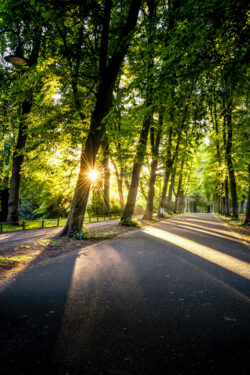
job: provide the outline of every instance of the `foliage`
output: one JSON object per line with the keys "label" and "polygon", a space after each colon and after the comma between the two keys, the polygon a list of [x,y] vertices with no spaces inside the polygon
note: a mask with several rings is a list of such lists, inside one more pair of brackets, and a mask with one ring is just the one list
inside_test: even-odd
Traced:
{"label": "foliage", "polygon": [[[166,173],[170,174],[165,197],[171,196],[170,182],[173,181],[172,201],[177,200],[178,188],[182,199],[197,200],[202,211],[208,206],[218,210],[216,203],[226,201],[225,181],[234,174],[238,202],[246,201],[248,193],[248,164],[250,158],[248,116],[249,96],[247,82],[249,71],[247,62],[249,19],[248,3],[244,0],[235,2],[214,0],[206,1],[191,0],[184,2],[156,1],[142,2],[135,30],[127,36],[130,43],[112,89],[112,102],[107,113],[97,126],[96,132],[105,128],[110,170],[110,213],[122,212],[122,199],[126,202],[133,169],[134,156],[137,151],[144,118],[153,112],[151,129],[157,130],[158,114],[161,108],[164,112],[155,188],[154,209],[157,213]],[[124,43],[118,44],[128,13],[131,1],[89,1],[85,2],[16,0],[0,2],[0,29],[17,29],[20,35],[25,56],[30,57],[34,46],[34,35],[41,33],[41,46],[36,66],[16,68],[0,60],[0,191],[8,191],[13,170],[13,158],[22,119],[21,111],[24,100],[32,95],[32,109],[24,120],[27,144],[18,152],[24,156],[21,172],[21,180],[19,214],[21,219],[54,218],[68,215],[76,184],[81,150],[85,147],[102,80],[103,71],[108,67],[113,56],[118,56]],[[101,148],[96,156],[96,164],[100,173],[101,182],[96,193],[96,186],[91,186],[87,209],[90,214],[102,214],[104,193],[103,151]],[[146,208],[150,169],[153,152],[148,140],[140,178],[136,204]],[[2,57],[16,45],[16,35],[10,32],[0,35],[0,52]],[[105,13],[110,2],[112,8],[108,18]],[[150,18],[150,6],[154,6],[154,18]],[[99,94],[102,99],[106,98],[106,94]],[[228,198],[232,203],[232,191]],[[102,33],[108,26],[108,33]]]}
{"label": "foliage", "polygon": [[75,240],[86,240],[90,238],[90,234],[88,228],[85,228],[79,231],[72,231],[70,235],[70,237],[71,237]]}
{"label": "foliage", "polygon": [[130,227],[140,227],[141,225],[139,221],[135,219],[124,219],[120,221],[120,225]]}

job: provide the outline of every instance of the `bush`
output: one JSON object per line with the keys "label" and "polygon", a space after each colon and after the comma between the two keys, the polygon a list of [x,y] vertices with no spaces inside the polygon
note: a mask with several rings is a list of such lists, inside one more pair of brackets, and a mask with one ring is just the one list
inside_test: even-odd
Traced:
{"label": "bush", "polygon": [[135,219],[124,219],[120,221],[120,225],[124,226],[133,227],[139,227],[141,226],[140,222]]}
{"label": "bush", "polygon": [[78,231],[72,231],[71,233],[71,237],[75,240],[85,240],[90,238],[90,234],[88,229],[86,227],[85,229]]}

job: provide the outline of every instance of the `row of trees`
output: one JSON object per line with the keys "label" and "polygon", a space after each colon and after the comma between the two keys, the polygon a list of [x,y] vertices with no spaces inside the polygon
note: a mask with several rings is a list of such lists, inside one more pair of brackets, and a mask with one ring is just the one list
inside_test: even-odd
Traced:
{"label": "row of trees", "polygon": [[[102,191],[105,214],[119,201],[123,219],[131,219],[138,199],[145,208],[144,218],[151,219],[155,209],[160,217],[165,210],[183,211],[185,196],[196,194],[208,205],[215,201],[216,209],[220,212],[238,218],[238,200],[246,200],[249,186],[249,148],[247,126],[247,61],[248,9],[246,1],[190,0],[183,2],[176,0],[130,0],[48,1],[8,0],[0,5],[1,29],[16,29],[22,38],[25,56],[29,56],[28,67],[14,68],[2,62],[1,67],[0,107],[1,111],[0,124],[1,138],[0,175],[2,220],[13,222],[18,221],[20,196],[23,208],[44,215],[64,215],[70,207],[67,223],[63,233],[81,230],[86,209],[92,205],[88,198],[93,186],[88,173],[95,168],[101,171],[94,198]],[[1,55],[16,41],[12,32],[1,35]],[[250,222],[248,209],[246,222]],[[110,178],[113,174],[117,184]]]}

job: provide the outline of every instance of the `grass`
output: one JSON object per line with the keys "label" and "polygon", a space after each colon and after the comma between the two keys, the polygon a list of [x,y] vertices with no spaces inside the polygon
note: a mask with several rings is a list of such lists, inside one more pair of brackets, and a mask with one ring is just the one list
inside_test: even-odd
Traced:
{"label": "grass", "polygon": [[216,214],[224,221],[225,221],[229,224],[235,226],[243,226],[244,222],[244,219],[233,219],[232,217],[224,216],[226,215],[222,215]]}
{"label": "grass", "polygon": [[113,231],[107,231],[109,232],[96,233],[90,234],[90,239],[100,239],[111,238],[117,233]]}
{"label": "grass", "polygon": [[25,255],[19,255],[21,256],[7,257],[0,256],[0,268],[2,268],[9,269],[14,267],[20,262],[27,261],[25,260],[29,260],[33,257]]}
{"label": "grass", "polygon": [[141,225],[141,223],[136,219],[124,219],[120,221],[120,225],[124,226],[133,227],[140,227]]}
{"label": "grass", "polygon": [[244,226],[245,215],[240,215],[240,219],[236,220],[235,220],[230,217],[223,215],[216,214],[222,222],[223,222],[230,228],[235,232],[238,234],[239,238],[240,238],[248,243],[250,243],[250,227],[248,227]]}
{"label": "grass", "polygon": [[[25,230],[37,229],[54,227],[58,226],[58,219],[46,219],[42,220],[39,220],[25,221]],[[2,224],[2,232],[10,232],[23,230],[23,224],[22,226],[23,221],[21,220],[20,222],[15,225],[11,225],[3,223]],[[110,220],[110,217],[100,216],[96,216],[90,217],[90,219],[87,215],[84,220],[85,225],[87,223],[102,222],[100,221]],[[59,222],[59,226],[64,226],[66,223],[67,219],[65,218],[60,218]],[[111,219],[113,219],[117,218],[117,215],[111,215]]]}

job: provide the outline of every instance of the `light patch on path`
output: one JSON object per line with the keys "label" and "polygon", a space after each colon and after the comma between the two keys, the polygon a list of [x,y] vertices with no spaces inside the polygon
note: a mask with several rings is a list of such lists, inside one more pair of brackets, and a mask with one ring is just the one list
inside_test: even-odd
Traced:
{"label": "light patch on path", "polygon": [[143,231],[146,233],[157,238],[164,240],[182,248],[211,262],[220,266],[245,278],[250,280],[250,266],[248,263],[214,249],[200,244],[193,241],[171,233],[167,231],[152,227],[148,227]]}
{"label": "light patch on path", "polygon": [[[128,310],[130,307],[127,303],[127,298],[129,294],[131,300],[143,305],[143,292],[138,284],[136,273],[134,266],[122,258],[115,249],[107,244],[102,243],[90,252],[86,253],[83,251],[76,261],[72,275],[71,285],[69,289],[60,331],[57,344],[57,353],[63,353],[63,361],[67,363],[74,357],[74,363],[81,361],[84,349],[99,322],[103,321],[109,312],[110,304],[116,304],[117,308],[123,310],[125,305]],[[113,289],[109,296],[107,293],[107,284]]]}

